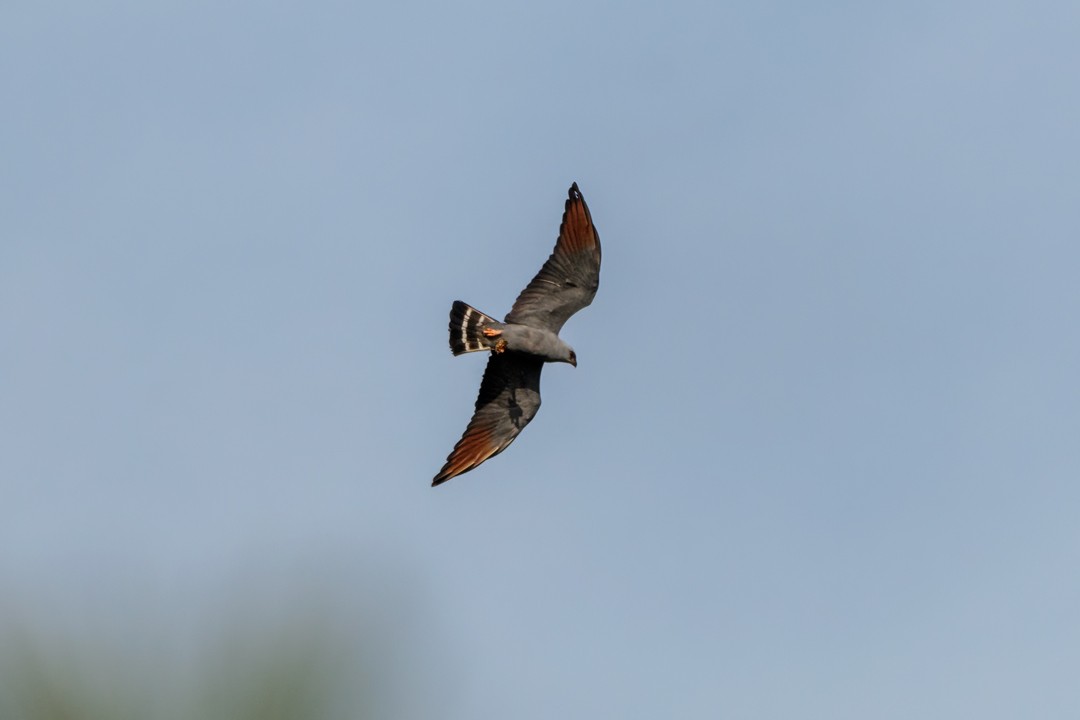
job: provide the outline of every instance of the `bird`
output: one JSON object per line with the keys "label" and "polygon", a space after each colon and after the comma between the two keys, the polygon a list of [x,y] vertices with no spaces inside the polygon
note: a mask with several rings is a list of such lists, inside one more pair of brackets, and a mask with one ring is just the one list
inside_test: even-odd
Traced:
{"label": "bird", "polygon": [[558,237],[553,252],[536,275],[519,295],[502,323],[459,300],[452,303],[449,324],[449,345],[454,356],[486,350],[490,353],[471,420],[432,483],[433,487],[472,470],[506,449],[535,416],[540,406],[540,375],[546,362],[565,362],[577,368],[577,353],[557,335],[573,314],[590,305],[598,289],[601,260],[600,240],[584,198],[575,181],[569,189]]}

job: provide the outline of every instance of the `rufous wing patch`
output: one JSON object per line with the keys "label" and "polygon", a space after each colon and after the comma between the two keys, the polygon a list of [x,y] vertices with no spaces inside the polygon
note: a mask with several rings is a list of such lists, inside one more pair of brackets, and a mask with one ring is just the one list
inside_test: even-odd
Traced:
{"label": "rufous wing patch", "polygon": [[574,253],[587,250],[592,250],[598,248],[598,238],[587,206],[575,182],[571,186],[566,203],[557,244],[557,248],[569,253]]}
{"label": "rufous wing patch", "polygon": [[433,481],[433,485],[437,485],[478,466],[502,449],[494,436],[493,428],[473,424],[468,428],[463,436],[455,446],[442,469]]}

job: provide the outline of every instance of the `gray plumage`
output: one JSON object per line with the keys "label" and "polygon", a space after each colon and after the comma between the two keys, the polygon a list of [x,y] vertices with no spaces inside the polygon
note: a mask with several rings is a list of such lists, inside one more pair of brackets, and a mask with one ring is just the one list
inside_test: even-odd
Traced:
{"label": "gray plumage", "polygon": [[583,197],[575,182],[569,190],[558,239],[554,250],[539,272],[521,293],[502,323],[457,300],[452,306],[449,325],[450,347],[455,355],[484,350],[491,352],[473,415],[464,434],[433,481],[433,486],[473,469],[505,449],[534,417],[540,406],[539,378],[545,362],[565,362],[576,366],[576,353],[557,334],[574,313],[590,304],[598,289],[601,252],[599,238]]}

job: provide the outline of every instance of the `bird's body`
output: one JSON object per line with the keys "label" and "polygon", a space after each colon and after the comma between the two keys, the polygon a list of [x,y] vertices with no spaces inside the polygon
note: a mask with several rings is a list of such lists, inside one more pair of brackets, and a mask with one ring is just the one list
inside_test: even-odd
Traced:
{"label": "bird's body", "polygon": [[569,362],[576,365],[576,355],[573,349],[555,333],[542,328],[536,328],[513,323],[503,324],[501,337],[506,341],[506,351],[516,351],[526,353],[543,358],[546,362]]}
{"label": "bird's body", "polygon": [[[549,330],[515,323],[501,323],[488,318],[488,322],[484,322],[479,326],[480,333],[475,335],[474,346],[467,349],[455,351],[455,354],[483,350],[490,350],[498,353],[512,351],[538,356],[549,362],[569,361],[570,356],[576,357],[572,348],[555,333]],[[454,317],[457,314],[480,312],[459,301],[455,301],[455,310],[452,314],[451,326],[456,330],[470,331],[459,321],[455,322]]]}
{"label": "bird's body", "polygon": [[432,484],[437,485],[476,467],[508,446],[535,415],[540,406],[539,379],[544,362],[564,362],[577,366],[576,353],[558,335],[562,326],[573,313],[590,304],[598,288],[601,253],[599,239],[584,200],[575,182],[570,188],[559,236],[554,251],[540,271],[519,296],[510,312],[501,323],[459,300],[451,308],[449,328],[451,350],[455,355],[485,350],[491,353],[481,386],[472,420]]}

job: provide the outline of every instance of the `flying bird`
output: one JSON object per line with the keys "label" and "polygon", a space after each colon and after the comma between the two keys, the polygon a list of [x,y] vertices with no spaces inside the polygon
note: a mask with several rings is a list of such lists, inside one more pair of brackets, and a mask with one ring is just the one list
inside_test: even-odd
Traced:
{"label": "flying bird", "polygon": [[601,258],[600,240],[583,197],[575,182],[569,189],[559,234],[554,250],[539,272],[519,295],[510,311],[501,323],[460,301],[453,302],[449,324],[449,344],[454,355],[487,350],[490,354],[472,417],[463,435],[432,482],[433,487],[471,470],[506,449],[537,413],[541,403],[539,384],[545,362],[565,362],[577,367],[575,351],[557,335],[563,325],[575,313],[591,303],[598,289]]}

